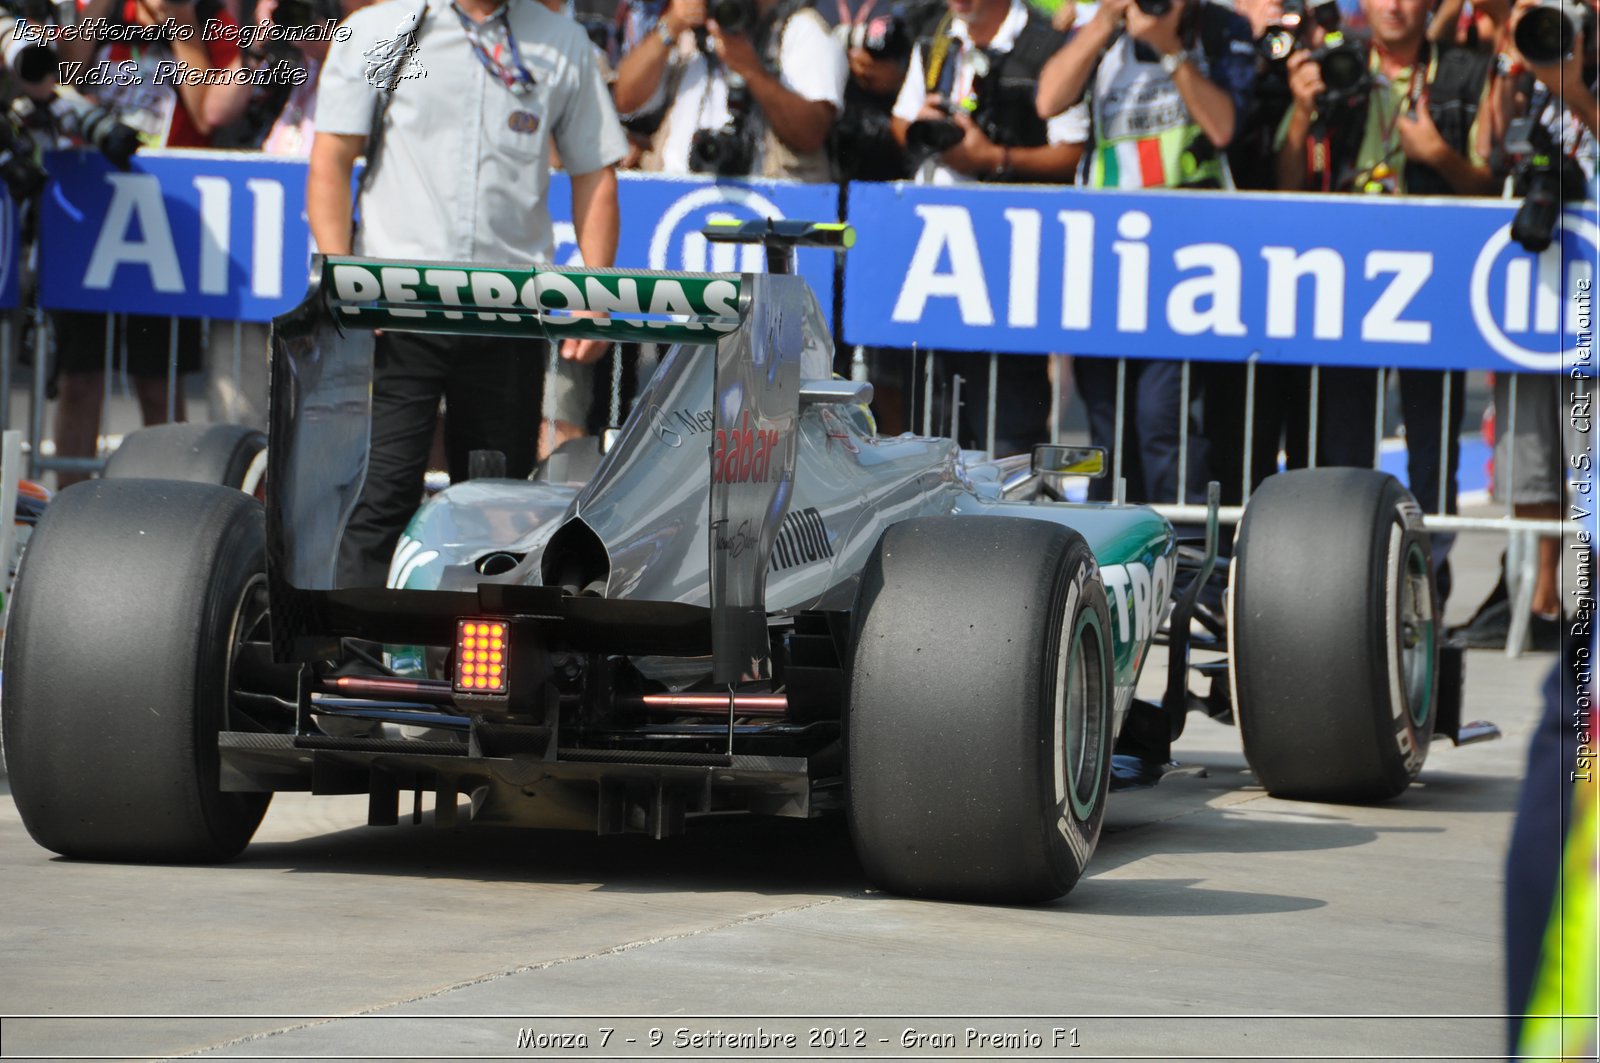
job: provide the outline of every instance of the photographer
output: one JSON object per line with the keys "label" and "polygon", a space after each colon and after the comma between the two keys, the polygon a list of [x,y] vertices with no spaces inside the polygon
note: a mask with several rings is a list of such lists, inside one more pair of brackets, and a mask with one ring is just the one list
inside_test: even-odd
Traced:
{"label": "photographer", "polygon": [[[1042,14],[1032,11],[1019,0],[947,0],[947,16],[913,51],[892,117],[896,139],[907,148],[919,184],[949,185],[970,182],[1070,182],[1081,158],[1084,130],[1081,113],[1045,121],[1032,108],[1041,67],[1066,38]],[[1050,386],[1047,358],[1015,356],[998,359],[995,437],[997,453],[1018,453],[1047,440]],[[953,401],[953,376],[963,378],[958,433],[965,442],[981,446],[990,432],[978,415],[988,410],[988,355],[945,355],[937,361],[947,401]],[[948,412],[938,412],[938,423],[949,423]]]}
{"label": "photographer", "polygon": [[1082,111],[1044,119],[1031,104],[1040,86],[1040,71],[1068,38],[1019,0],[948,0],[949,17],[914,51],[894,109],[894,132],[919,168],[918,182],[943,185],[979,180],[1022,182],[1070,182],[1081,158],[1086,130]]}
{"label": "photographer", "polygon": [[[1328,191],[1375,195],[1487,195],[1495,191],[1495,180],[1485,160],[1486,140],[1478,119],[1489,63],[1486,55],[1425,40],[1432,0],[1362,0],[1362,9],[1372,34],[1370,50],[1340,39],[1315,51],[1298,50],[1287,62],[1294,101],[1282,128],[1278,162],[1280,188],[1293,191]],[[1455,512],[1460,429],[1464,411],[1465,373],[1449,372],[1449,409],[1444,410],[1445,371],[1401,370],[1399,374],[1402,413],[1406,430],[1409,486],[1425,512]],[[1372,374],[1365,370],[1324,370],[1321,382],[1319,464],[1370,467],[1374,460],[1375,410]],[[1438,538],[1434,553],[1441,603],[1449,593],[1448,539]],[[1440,497],[1441,465],[1445,466],[1445,493]],[[1441,435],[1447,423],[1447,446],[1441,455]]]}
{"label": "photographer", "polygon": [[[1522,201],[1510,232],[1528,251],[1539,252],[1552,243],[1559,212],[1565,205],[1595,199],[1597,105],[1594,9],[1577,5],[1523,0],[1512,11],[1499,10],[1504,29],[1490,106],[1495,118],[1497,149],[1492,159],[1508,179],[1508,192]],[[1498,502],[1510,501],[1515,517],[1558,520],[1565,511],[1567,456],[1580,450],[1570,414],[1578,397],[1575,381],[1559,373],[1494,373],[1493,394],[1496,421],[1494,494]],[[1541,537],[1527,627],[1533,651],[1557,650],[1564,623],[1560,583],[1561,547],[1557,537]],[[1450,635],[1472,648],[1505,648],[1512,625],[1512,606],[1503,569],[1499,582],[1467,623],[1450,630]]]}
{"label": "photographer", "polygon": [[[1255,79],[1256,54],[1249,25],[1240,15],[1205,0],[1104,0],[1097,12],[1049,62],[1040,77],[1038,114],[1053,115],[1087,97],[1091,113],[1093,144],[1083,183],[1096,188],[1233,188],[1226,150],[1232,142]],[[1181,428],[1191,411],[1183,396],[1182,367],[1178,361],[1131,359],[1126,362],[1124,434],[1116,439],[1117,365],[1112,359],[1075,358],[1075,378],[1088,409],[1092,441],[1121,450],[1130,499],[1144,501],[1202,501],[1209,472],[1209,448],[1197,425],[1189,428],[1187,462],[1180,462]],[[1107,478],[1091,483],[1094,499],[1108,499],[1113,486]],[[1178,484],[1179,464],[1187,464],[1187,484]]]}
{"label": "photographer", "polygon": [[848,66],[842,47],[829,34],[825,21],[802,0],[716,0],[709,13],[706,0],[670,0],[650,32],[644,34],[618,65],[614,96],[619,112],[630,116],[662,110],[663,116],[642,167],[670,173],[706,173],[721,176],[757,176],[827,182],[831,176],[825,148],[829,132],[843,105]]}
{"label": "photographer", "polygon": [[911,177],[910,167],[892,125],[892,110],[904,82],[914,42],[933,29],[946,13],[941,0],[914,0],[909,4],[891,0],[860,0],[855,8],[846,0],[817,0],[817,9],[824,18],[836,18],[833,33],[846,50],[850,71],[843,111],[834,128],[829,148],[836,180],[892,181]]}
{"label": "photographer", "polygon": [[183,76],[192,72],[241,70],[240,48],[230,34],[204,35],[199,30],[213,19],[233,30],[238,25],[217,0],[89,0],[81,9],[81,22],[99,18],[149,30],[141,41],[96,42],[88,37],[62,39],[58,48],[64,69],[76,70],[77,77],[68,79],[99,101],[115,106],[122,121],[139,131],[146,147],[209,147],[214,131],[244,116],[252,88],[241,79],[227,78],[216,84],[206,84],[204,78]]}

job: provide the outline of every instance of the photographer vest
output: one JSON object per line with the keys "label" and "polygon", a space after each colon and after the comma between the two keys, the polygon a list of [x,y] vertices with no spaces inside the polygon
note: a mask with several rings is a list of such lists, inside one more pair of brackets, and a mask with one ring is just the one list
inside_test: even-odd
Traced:
{"label": "photographer vest", "polygon": [[[1491,57],[1460,48],[1425,45],[1412,74],[1423,71],[1428,112],[1446,145],[1462,156],[1470,158],[1472,130],[1476,120]],[[1336,191],[1360,191],[1363,163],[1360,157],[1373,107],[1391,107],[1384,95],[1370,89],[1364,106],[1344,108],[1328,122],[1328,157],[1336,161],[1331,188]],[[1454,195],[1456,190],[1436,170],[1421,163],[1404,160],[1400,184],[1407,195]],[[1319,174],[1311,173],[1312,187],[1320,187]]]}
{"label": "photographer vest", "polygon": [[[987,57],[988,72],[972,79],[977,105],[972,117],[992,141],[1005,147],[1040,147],[1048,144],[1047,121],[1038,116],[1035,104],[1040,73],[1047,60],[1066,43],[1067,35],[1053,28],[1047,17],[1029,7],[1026,23],[1009,50],[1000,53],[972,46],[969,50]],[[933,94],[939,87],[945,64],[957,60],[947,34],[951,20],[947,14],[936,27],[932,36],[917,42],[927,91]]]}

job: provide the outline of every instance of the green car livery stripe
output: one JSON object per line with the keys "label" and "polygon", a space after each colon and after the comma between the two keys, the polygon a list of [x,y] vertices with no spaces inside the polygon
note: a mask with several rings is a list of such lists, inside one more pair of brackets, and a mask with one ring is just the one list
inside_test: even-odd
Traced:
{"label": "green car livery stripe", "polygon": [[522,267],[489,267],[337,257],[323,259],[320,295],[339,322],[363,328],[558,338],[570,337],[622,341],[712,344],[739,325],[740,277],[735,275]]}

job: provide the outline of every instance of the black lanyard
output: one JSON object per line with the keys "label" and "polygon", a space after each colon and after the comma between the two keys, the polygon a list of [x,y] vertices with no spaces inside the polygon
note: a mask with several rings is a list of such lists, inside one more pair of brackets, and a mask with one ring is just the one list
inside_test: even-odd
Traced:
{"label": "black lanyard", "polygon": [[[452,8],[458,16],[475,55],[488,73],[516,95],[523,95],[532,91],[536,84],[535,78],[523,63],[509,22],[508,5],[512,0],[506,0],[506,4],[486,20],[484,24],[499,19],[504,33],[503,39],[497,42],[492,55],[484,46],[479,24],[474,22],[452,2]],[[511,63],[502,62],[500,55],[502,49],[509,50]]]}

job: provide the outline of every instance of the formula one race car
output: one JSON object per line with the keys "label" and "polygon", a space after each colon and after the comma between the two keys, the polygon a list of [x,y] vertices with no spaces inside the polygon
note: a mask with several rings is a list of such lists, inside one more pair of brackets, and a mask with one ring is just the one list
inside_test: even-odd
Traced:
{"label": "formula one race car", "polygon": [[[19,573],[6,656],[4,733],[15,803],[39,844],[73,858],[144,861],[225,861],[247,845],[274,790],[369,794],[371,823],[397,823],[401,793],[433,794],[436,824],[453,824],[463,793],[475,822],[672,836],[698,815],[739,812],[805,817],[842,810],[867,873],[884,888],[912,895],[1012,901],[1051,899],[1072,889],[1095,849],[1109,788],[1159,779],[1190,708],[1238,721],[1251,769],[1274,795],[1356,802],[1396,797],[1418,773],[1434,733],[1465,738],[1441,663],[1429,544],[1415,502],[1393,478],[1370,470],[1318,470],[1274,476],[1249,502],[1228,565],[1216,565],[1216,505],[1203,543],[1186,543],[1152,508],[1061,503],[1062,478],[1104,465],[1103,452],[1052,446],[1015,459],[962,453],[949,438],[876,437],[865,409],[871,386],[833,379],[830,337],[813,292],[793,272],[733,275],[443,265],[321,258],[309,298],[274,324],[266,506],[236,488],[172,479],[107,478],[66,489],[47,510]],[[335,586],[336,547],[366,471],[374,328],[537,337],[589,336],[670,344],[627,422],[589,475],[471,480],[444,490],[415,517],[385,588]],[[844,227],[764,222],[712,231],[710,239],[762,241],[779,267],[798,245],[846,245]],[[1137,701],[1134,684],[1155,644],[1169,650],[1172,676],[1161,703]],[[1192,647],[1232,652],[1198,667],[1211,690],[1192,695],[1186,665]],[[218,469],[240,465],[240,436],[224,434]],[[192,444],[175,475],[198,480]]]}

